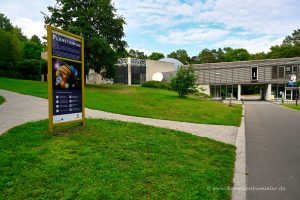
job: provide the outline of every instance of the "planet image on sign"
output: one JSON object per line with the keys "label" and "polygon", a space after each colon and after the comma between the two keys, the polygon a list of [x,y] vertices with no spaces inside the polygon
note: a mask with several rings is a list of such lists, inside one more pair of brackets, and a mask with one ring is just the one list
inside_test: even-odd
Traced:
{"label": "planet image on sign", "polygon": [[60,88],[62,89],[66,89],[73,88],[79,85],[79,81],[80,77],[79,78],[79,73],[74,64],[68,64],[67,62],[57,59],[54,66],[55,74],[55,85]]}
{"label": "planet image on sign", "polygon": [[161,82],[163,79],[163,74],[161,72],[157,72],[153,74],[152,79],[153,81],[157,81]]}

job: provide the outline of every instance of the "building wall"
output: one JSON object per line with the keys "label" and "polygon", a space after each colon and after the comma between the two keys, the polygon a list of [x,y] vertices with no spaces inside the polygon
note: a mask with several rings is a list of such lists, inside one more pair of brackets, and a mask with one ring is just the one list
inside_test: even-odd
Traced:
{"label": "building wall", "polygon": [[[166,72],[174,72],[175,68],[174,64],[162,61],[148,60],[146,60],[146,81],[151,81],[154,73],[159,72],[163,73]],[[125,59],[120,59],[118,65],[116,66],[120,67],[124,67],[128,73],[127,81],[128,85],[129,85],[133,84],[131,79],[132,77],[132,70],[136,73],[140,68],[144,66],[143,63],[145,63],[145,60],[127,58]],[[113,84],[113,80],[103,80],[101,75],[97,73],[94,72],[94,70],[90,70],[86,80],[88,84]],[[145,76],[145,73],[142,69],[139,74]],[[145,81],[145,77],[144,78],[140,77]],[[133,67],[134,69],[131,68]]]}
{"label": "building wall", "polygon": [[108,80],[102,79],[102,76],[100,74],[95,72],[95,71],[91,69],[90,68],[89,73],[86,78],[86,83],[89,84],[112,84],[113,82],[112,80]]}
{"label": "building wall", "polygon": [[[286,58],[282,59],[275,59],[256,61],[235,62],[202,64],[198,65],[193,65],[196,74],[198,78],[198,83],[211,85],[212,84],[255,84],[278,83],[286,83],[289,79],[289,74],[292,73],[297,75],[297,80],[300,80],[300,58]],[[257,67],[257,81],[251,81],[251,71],[252,67]],[[287,71],[290,69],[292,71]],[[281,76],[278,74],[282,74]],[[281,70],[278,69],[281,68]]]}
{"label": "building wall", "polygon": [[164,62],[164,61],[146,60],[147,65],[146,70],[146,81],[151,81],[152,79],[153,74],[155,74],[157,72],[162,72],[160,73],[167,72],[175,71],[175,67],[173,63]]}

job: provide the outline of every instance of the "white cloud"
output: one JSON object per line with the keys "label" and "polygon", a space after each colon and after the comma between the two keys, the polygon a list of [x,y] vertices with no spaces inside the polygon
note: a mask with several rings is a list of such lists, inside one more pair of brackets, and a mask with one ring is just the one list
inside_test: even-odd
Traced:
{"label": "white cloud", "polygon": [[229,33],[229,31],[220,29],[204,28],[192,28],[185,31],[180,30],[172,31],[171,31],[167,34],[159,36],[158,41],[162,43],[175,44],[197,44],[202,43],[205,41],[214,41],[224,37],[225,36]]}
{"label": "white cloud", "polygon": [[[300,28],[300,14],[299,9],[300,5],[300,1],[296,0],[210,0],[203,1],[194,0],[113,0],[118,13],[124,16],[126,21],[125,31],[127,35],[127,39],[131,41],[131,46],[136,47],[148,48],[146,44],[151,44],[151,48],[155,50],[154,43],[160,49],[174,45],[179,48],[183,46],[196,44],[198,46],[210,48],[215,48],[225,46],[248,47],[250,51],[259,51],[268,49],[270,45],[280,43],[282,39],[296,29]],[[4,13],[14,24],[22,28],[23,32],[30,38],[34,33],[40,37],[46,34],[44,28],[43,15],[39,12],[47,12],[47,6],[54,4],[55,0],[41,0],[37,1],[29,0],[1,0],[0,13]]]}
{"label": "white cloud", "polygon": [[21,28],[23,32],[27,37],[31,37],[34,34],[38,36],[42,39],[42,36],[46,35],[46,31],[44,28],[44,23],[43,16],[40,12],[48,13],[47,11],[47,7],[54,4],[54,0],[41,0],[37,1],[29,0],[1,0],[0,14],[1,13],[2,13],[6,15],[11,21],[13,25],[16,25]]}
{"label": "white cloud", "polygon": [[267,37],[263,37],[261,38],[245,39],[241,39],[229,38],[215,44],[214,46],[217,48],[231,47],[236,48],[243,48],[247,49],[250,53],[255,53],[265,51],[263,52],[267,52],[269,51],[271,46],[277,45],[281,43],[283,39],[283,38],[274,39]]}
{"label": "white cloud", "polygon": [[29,38],[35,34],[36,35],[40,38],[41,38],[47,34],[45,29],[44,28],[44,22],[42,21],[34,21],[28,18],[22,17],[21,18],[17,18],[17,19],[12,21],[14,25],[16,25],[21,28],[23,33]]}
{"label": "white cloud", "polygon": [[[221,44],[225,44],[225,40],[229,44],[233,44],[238,47],[247,46],[253,51],[268,50],[267,45],[276,43],[296,29],[300,28],[299,12],[300,2],[296,0],[229,0],[209,0],[205,1],[193,0],[189,0],[184,3],[178,0],[114,0],[118,12],[124,16],[127,22],[126,30],[128,35],[132,32],[139,32],[144,33],[144,30],[151,30],[158,43],[181,45],[192,44],[196,41],[206,40],[216,44]],[[203,23],[206,27],[202,28]],[[234,35],[235,38],[229,38]],[[218,40],[224,41],[222,43]],[[212,26],[206,26],[208,24]]]}

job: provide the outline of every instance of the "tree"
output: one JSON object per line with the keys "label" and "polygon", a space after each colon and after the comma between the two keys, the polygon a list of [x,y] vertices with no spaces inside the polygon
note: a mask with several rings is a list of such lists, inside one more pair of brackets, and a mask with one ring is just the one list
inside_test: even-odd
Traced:
{"label": "tree", "polygon": [[245,49],[241,48],[234,49],[230,48],[224,48],[225,51],[224,60],[228,62],[239,61],[245,61],[250,60],[250,56],[249,52]]}
{"label": "tree", "polygon": [[176,59],[180,61],[184,64],[189,64],[190,60],[189,55],[188,57],[187,51],[183,49],[180,49],[176,51],[170,53],[167,57]]}
{"label": "tree", "polygon": [[28,39],[22,32],[21,28],[20,28],[16,26],[15,26],[12,32],[17,36],[19,40],[23,42],[28,40]]}
{"label": "tree", "polygon": [[40,78],[40,66],[41,64],[39,60],[35,59],[24,59],[24,60],[18,63],[18,65],[17,69],[21,76],[20,78],[24,79],[39,80]]}
{"label": "tree", "polygon": [[11,32],[13,29],[14,28],[10,21],[4,14],[0,13],[0,29],[5,30],[3,31]]}
{"label": "tree", "polygon": [[56,5],[53,7],[49,6],[48,9],[50,16],[44,14],[45,24],[50,24],[54,26],[62,28],[64,30],[83,36],[85,40],[85,63],[86,71],[93,68],[96,72],[101,73],[104,78],[114,78],[114,65],[117,61],[116,51],[124,49],[128,44],[122,39],[125,36],[123,26],[125,22],[123,17],[116,14],[116,10],[110,0],[91,0],[87,1],[83,0],[56,0]]}
{"label": "tree", "polygon": [[130,49],[128,53],[130,57],[134,58],[143,59],[147,59],[147,55],[143,52],[141,52],[138,50]]}
{"label": "tree", "polygon": [[268,53],[268,57],[271,58],[287,58],[300,56],[300,42],[293,45],[285,45],[285,44],[273,46],[270,49],[272,50]]}
{"label": "tree", "polygon": [[0,29],[0,69],[3,70],[10,70],[17,65],[17,64],[21,59],[23,54],[23,50],[20,42],[17,36],[9,32],[3,31],[5,30]]}
{"label": "tree", "polygon": [[287,36],[283,41],[283,45],[294,45],[299,42],[300,42],[300,29],[296,29],[298,30],[294,30],[291,36]]}
{"label": "tree", "polygon": [[35,42],[27,41],[25,42],[24,43],[24,59],[35,59],[40,60],[41,58],[41,53],[43,49],[41,45]]}
{"label": "tree", "polygon": [[152,52],[152,53],[148,58],[152,60],[159,60],[166,57],[164,55],[163,53],[156,52]]}
{"label": "tree", "polygon": [[200,63],[216,63],[217,61],[216,55],[214,51],[216,50],[212,50],[212,51],[206,48],[204,49],[200,52],[198,56],[199,58]]}
{"label": "tree", "polygon": [[16,26],[14,27],[11,22],[4,14],[0,13],[0,29],[1,29],[5,31],[16,35],[20,41],[26,41],[27,39],[27,37],[22,33],[21,28],[20,28]]}
{"label": "tree", "polygon": [[264,52],[259,52],[257,53],[249,55],[251,56],[251,60],[259,60],[266,59],[267,58],[267,54]]}
{"label": "tree", "polygon": [[129,54],[127,50],[125,49],[117,49],[116,54],[117,52],[117,57],[120,58],[125,58],[129,57]]}
{"label": "tree", "polygon": [[34,42],[40,45],[41,46],[42,46],[42,42],[41,41],[37,35],[33,35],[30,39],[30,42]]}
{"label": "tree", "polygon": [[198,56],[192,56],[190,59],[190,64],[200,64],[201,63]]}
{"label": "tree", "polygon": [[181,67],[177,72],[176,76],[171,78],[171,80],[170,84],[171,88],[178,92],[179,97],[183,97],[187,95],[188,94],[196,92],[196,83],[197,79],[194,73],[194,71],[192,67],[185,68]]}

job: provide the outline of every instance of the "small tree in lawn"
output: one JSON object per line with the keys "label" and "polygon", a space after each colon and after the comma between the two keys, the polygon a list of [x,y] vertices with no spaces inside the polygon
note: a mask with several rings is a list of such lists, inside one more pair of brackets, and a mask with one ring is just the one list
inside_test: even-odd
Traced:
{"label": "small tree in lawn", "polygon": [[196,81],[197,79],[194,73],[194,71],[192,67],[185,68],[181,67],[177,72],[176,76],[171,78],[171,82],[170,85],[172,88],[173,89],[178,92],[179,97],[183,97],[189,94],[195,93],[196,91]]}

